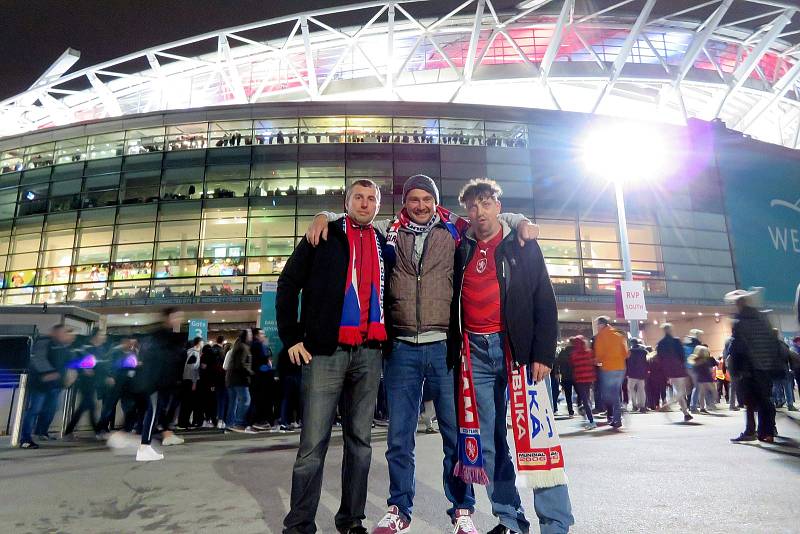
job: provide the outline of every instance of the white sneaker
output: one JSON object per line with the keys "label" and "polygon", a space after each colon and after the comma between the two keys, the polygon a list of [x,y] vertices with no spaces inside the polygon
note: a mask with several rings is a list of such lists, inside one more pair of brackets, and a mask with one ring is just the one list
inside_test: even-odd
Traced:
{"label": "white sneaker", "polygon": [[123,431],[118,431],[111,434],[107,440],[106,445],[111,448],[114,454],[121,454],[132,453],[137,450],[140,440],[137,436]]}
{"label": "white sneaker", "polygon": [[597,428],[597,424],[594,422],[590,422],[592,423],[587,422],[585,425],[585,429],[588,430],[596,429]]}
{"label": "white sneaker", "polygon": [[219,420],[217,424],[217,429],[222,429],[223,431],[226,427],[225,421]]}
{"label": "white sneaker", "polygon": [[214,427],[213,423],[209,420],[203,421],[202,428],[212,428]]}
{"label": "white sneaker", "polygon": [[162,440],[162,445],[164,446],[179,445],[184,443],[185,441],[184,439],[174,434],[166,437]]}
{"label": "white sneaker", "polygon": [[164,454],[158,452],[150,445],[140,445],[137,451],[136,457],[136,461],[139,462],[156,461],[164,459]]}
{"label": "white sneaker", "polygon": [[297,422],[294,422],[289,425],[292,430],[298,430],[302,428],[302,426],[301,424]]}
{"label": "white sneaker", "polygon": [[460,509],[455,511],[455,518],[453,534],[478,534],[478,531],[473,522],[469,510]]}
{"label": "white sneaker", "polygon": [[249,434],[256,434],[257,432],[258,431],[254,429],[253,426],[248,426],[244,429],[244,433]]}

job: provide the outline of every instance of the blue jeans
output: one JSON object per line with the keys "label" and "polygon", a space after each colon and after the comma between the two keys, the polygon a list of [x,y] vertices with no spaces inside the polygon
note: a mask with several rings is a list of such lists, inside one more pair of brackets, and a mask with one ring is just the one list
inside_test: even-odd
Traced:
{"label": "blue jeans", "polygon": [[226,419],[226,423],[230,426],[244,426],[245,422],[245,416],[250,404],[250,394],[248,386],[232,386],[228,388],[228,410]]}
{"label": "blue jeans", "polygon": [[56,413],[58,410],[58,404],[61,397],[62,389],[60,388],[53,388],[45,391],[44,403],[42,407],[41,412],[36,422],[34,434],[39,435],[47,435]]}
{"label": "blue jeans", "polygon": [[47,399],[48,391],[31,389],[29,393],[20,434],[20,443],[32,442],[32,434],[34,426],[41,416]]}
{"label": "blue jeans", "polygon": [[[530,525],[525,516],[515,483],[516,477],[514,465],[508,445],[506,424],[508,379],[504,353],[504,334],[477,335],[470,334],[470,350],[481,435],[481,441],[484,465],[489,481],[487,492],[492,505],[492,512],[506,528],[519,532],[528,533]],[[537,515],[541,533],[565,533],[574,522],[567,486],[560,485],[555,487],[534,489],[534,510]]]}
{"label": "blue jeans", "polygon": [[390,484],[388,506],[396,505],[404,516],[411,519],[415,489],[415,441],[423,384],[427,382],[437,416],[443,448],[443,483],[445,496],[453,504],[447,513],[452,517],[456,509],[474,510],[475,499],[473,489],[452,473],[457,460],[457,423],[455,403],[455,386],[453,371],[447,367],[445,341],[422,344],[415,344],[394,340],[391,355],[386,359],[384,373],[389,414],[389,423],[386,458],[388,463]]}
{"label": "blue jeans", "polygon": [[608,422],[614,424],[621,424],[621,390],[625,375],[625,370],[613,371],[606,371],[601,369],[599,378],[601,394],[604,404],[608,411]]}

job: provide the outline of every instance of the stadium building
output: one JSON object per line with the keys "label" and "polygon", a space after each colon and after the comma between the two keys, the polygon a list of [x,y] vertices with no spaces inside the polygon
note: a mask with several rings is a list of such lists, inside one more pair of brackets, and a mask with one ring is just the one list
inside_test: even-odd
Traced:
{"label": "stadium building", "polygon": [[[633,278],[645,283],[650,317],[643,325],[648,342],[658,336],[655,324],[664,320],[706,329],[717,349],[728,326],[722,296],[736,287],[762,286],[780,328],[788,333],[798,328],[790,310],[800,276],[800,86],[800,30],[790,29],[798,8],[770,0],[714,0],[700,3],[645,0],[613,2],[468,0],[463,2],[398,0],[370,2],[258,22],[177,41],[72,72],[80,54],[70,48],[26,91],[0,102],[0,301],[4,305],[78,304],[101,313],[114,332],[153,322],[155,307],[178,304],[190,319],[206,319],[213,333],[258,321],[262,282],[274,280],[316,212],[341,211],[347,182],[364,176],[376,179],[384,192],[381,217],[398,211],[403,180],[419,172],[436,178],[446,207],[457,208],[456,195],[467,178],[489,176],[502,184],[504,211],[522,212],[541,225],[541,244],[557,294],[564,334],[585,331],[595,315],[614,312],[614,282],[624,277],[616,196],[610,181],[616,168],[634,168],[624,186]],[[604,170],[587,163],[586,152],[609,147]]]}

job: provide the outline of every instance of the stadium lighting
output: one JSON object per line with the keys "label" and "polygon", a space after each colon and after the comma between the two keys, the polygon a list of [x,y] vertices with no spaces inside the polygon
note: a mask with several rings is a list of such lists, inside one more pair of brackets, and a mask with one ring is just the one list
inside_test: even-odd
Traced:
{"label": "stadium lighting", "polygon": [[[626,218],[623,185],[628,182],[657,180],[670,172],[674,158],[670,153],[670,143],[659,127],[655,125],[619,121],[609,125],[595,126],[587,133],[580,146],[580,154],[585,170],[599,180],[613,182],[616,199],[621,250],[625,281],[633,281],[633,274]],[[630,321],[630,333],[632,337],[639,337],[639,321]]]}

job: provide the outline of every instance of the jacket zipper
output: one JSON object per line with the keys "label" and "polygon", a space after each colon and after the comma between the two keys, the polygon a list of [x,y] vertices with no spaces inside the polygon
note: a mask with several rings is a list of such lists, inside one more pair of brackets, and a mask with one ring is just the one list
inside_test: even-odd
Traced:
{"label": "jacket zipper", "polygon": [[[422,251],[417,266],[416,303],[416,342],[419,343],[419,338],[421,326],[421,280],[423,260],[427,249],[428,239],[430,232],[425,235]],[[416,248],[416,244],[414,240],[414,248]],[[416,234],[413,239],[416,240]]]}

